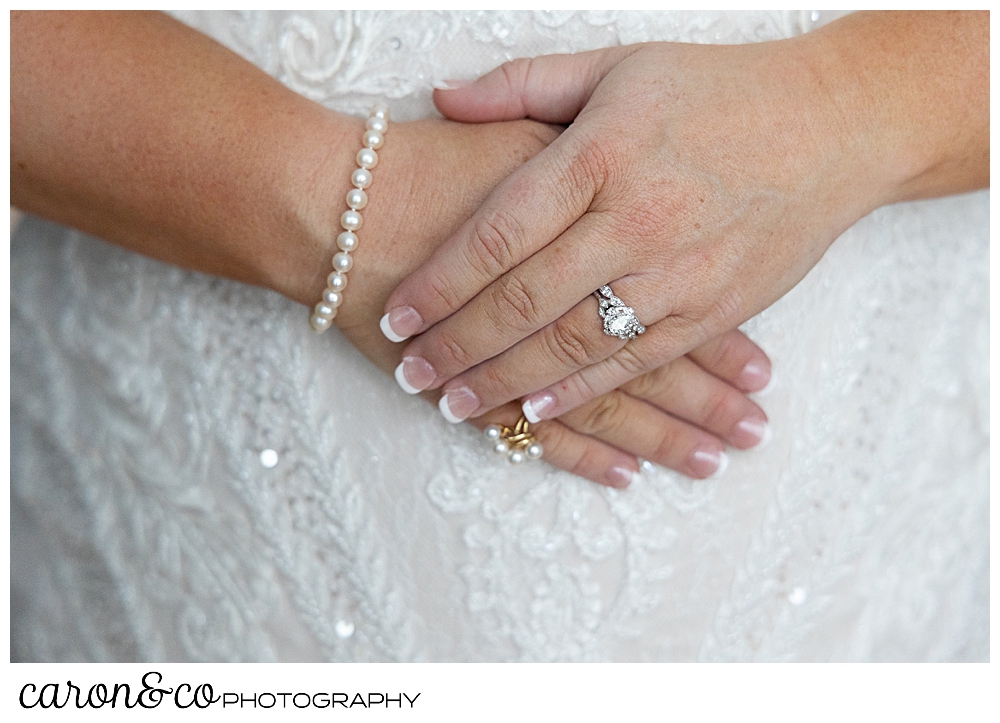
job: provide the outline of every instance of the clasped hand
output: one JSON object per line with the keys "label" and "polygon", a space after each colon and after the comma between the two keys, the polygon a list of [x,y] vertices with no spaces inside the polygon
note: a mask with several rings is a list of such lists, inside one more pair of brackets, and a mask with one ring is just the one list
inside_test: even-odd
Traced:
{"label": "clasped hand", "polygon": [[[420,364],[401,356],[401,345],[391,343],[377,330],[382,305],[396,284],[424,263],[445,237],[458,230],[498,183],[559,136],[556,129],[529,121],[486,124],[462,124],[439,121],[396,123],[380,156],[380,180],[371,190],[371,204],[386,211],[371,214],[365,226],[365,242],[357,250],[352,282],[335,322],[354,345],[387,372],[396,367],[396,377],[408,392],[418,391],[422,381]],[[714,338],[684,356],[659,367],[567,413],[531,428],[545,447],[544,461],[602,484],[626,487],[639,468],[636,458],[644,458],[700,479],[722,471],[726,466],[725,444],[743,448],[755,446],[767,432],[766,414],[745,393],[763,388],[770,378],[770,364],[765,354],[740,332],[732,331]],[[481,429],[492,422],[512,426],[520,413],[517,405],[507,403],[469,420]],[[309,283],[296,296],[308,300],[316,293]],[[304,268],[322,268],[322,257],[304,264]],[[338,179],[344,172],[333,171],[322,175]],[[424,392],[429,401],[437,401],[438,394]],[[474,153],[478,161],[473,165],[465,160]]]}
{"label": "clasped hand", "polygon": [[[499,186],[466,224],[388,298],[385,321],[391,339],[420,335],[405,348],[408,367],[423,390],[443,386],[442,410],[451,422],[472,417],[519,397],[529,420],[553,419],[674,359],[759,313],[799,281],[841,231],[884,199],[877,174],[858,175],[863,148],[844,147],[832,131],[835,118],[820,99],[798,45],[790,42],[725,47],[659,43],[510,62],[469,86],[435,93],[437,106],[449,118],[476,122],[528,117],[550,123],[572,124],[558,139]],[[592,292],[605,283],[634,310],[646,333],[628,341],[604,333]]]}
{"label": "clasped hand", "polygon": [[[766,415],[745,394],[763,388],[771,373],[768,359],[735,327],[795,285],[841,232],[870,210],[889,202],[962,192],[989,185],[989,16],[984,13],[859,13],[795,39],[735,47],[656,43],[508,63],[472,84],[434,95],[446,120],[396,124],[379,157],[379,180],[369,190],[371,209],[337,324],[360,351],[414,392],[436,399],[449,421],[514,424],[520,405],[544,444],[546,461],[599,482],[625,486],[643,457],[700,478],[725,468],[724,443],[749,448],[767,437]],[[311,306],[324,283],[345,183],[362,124],[298,95],[212,40],[160,13],[16,13],[11,18],[11,201],[19,207],[169,263],[269,288]],[[646,333],[628,341],[604,334],[592,292],[607,283],[635,312]]]}

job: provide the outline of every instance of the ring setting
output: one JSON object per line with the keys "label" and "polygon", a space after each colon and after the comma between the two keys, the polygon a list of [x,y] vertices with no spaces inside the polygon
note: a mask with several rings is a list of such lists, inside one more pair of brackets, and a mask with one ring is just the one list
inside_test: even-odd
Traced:
{"label": "ring setting", "polygon": [[633,309],[627,305],[611,291],[610,286],[604,285],[594,292],[599,302],[599,314],[604,322],[603,328],[606,335],[615,336],[623,340],[630,340],[643,333],[647,330],[638,320]]}
{"label": "ring setting", "polygon": [[528,459],[539,459],[543,453],[543,447],[529,430],[530,424],[522,413],[514,428],[496,424],[489,425],[484,431],[484,435],[493,445],[493,451],[499,455],[506,455],[511,464],[519,464]]}

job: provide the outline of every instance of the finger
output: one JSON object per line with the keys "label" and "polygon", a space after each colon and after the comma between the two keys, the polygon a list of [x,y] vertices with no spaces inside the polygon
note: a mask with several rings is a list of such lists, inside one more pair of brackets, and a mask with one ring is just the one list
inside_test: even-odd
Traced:
{"label": "finger", "polygon": [[684,356],[624,384],[620,389],[631,396],[644,401],[679,419],[701,428],[739,449],[748,449],[762,446],[770,439],[771,433],[766,413],[743,393],[729,384],[714,376]]}
{"label": "finger", "polygon": [[[490,360],[552,322],[589,297],[594,290],[625,271],[628,260],[621,256],[604,254],[602,241],[606,234],[601,214],[589,213],[551,244],[491,284],[465,306],[412,341],[404,350],[404,357],[418,360],[434,373],[433,388],[486,360]],[[525,347],[503,361],[496,360],[476,376],[492,375],[498,381],[515,379],[521,370],[530,371],[533,386],[487,390],[489,402],[483,411],[563,378],[583,365],[605,358],[618,347],[604,340],[596,299],[586,307],[590,313],[587,336],[596,355],[582,359],[560,355],[553,359],[545,345],[546,337],[525,342]],[[638,298],[649,298],[651,293],[626,280],[617,283]],[[663,309],[653,309],[649,313],[653,319]],[[479,393],[475,383],[470,388]]]}
{"label": "finger", "polygon": [[[624,341],[605,332],[597,300],[590,295],[567,313],[507,350],[448,380],[443,387],[445,395],[441,410],[447,420],[455,422],[480,414],[496,406],[556,383],[572,374],[607,358],[625,346]],[[671,295],[657,293],[659,281],[653,275],[622,278],[614,282],[615,288],[623,293],[622,298],[639,300],[635,308],[638,320],[645,323],[661,318],[668,313]],[[440,325],[445,328],[454,322],[455,326],[441,342],[437,327],[413,343],[414,348],[426,349],[427,340],[438,340],[439,346],[430,348],[432,352],[447,355],[473,337],[471,333],[484,325],[475,318],[468,318],[464,309]],[[539,410],[526,404],[524,412],[529,421],[536,422],[543,418],[554,418],[555,414],[539,415]],[[491,337],[502,338],[503,332],[495,332]],[[485,345],[490,343],[490,335],[485,335]]]}
{"label": "finger", "polygon": [[702,344],[689,352],[688,356],[713,375],[728,382],[744,392],[756,392],[765,388],[771,380],[772,373],[770,360],[764,351],[739,330],[730,330]]}
{"label": "finger", "polygon": [[400,283],[387,300],[380,326],[390,340],[398,342],[424,331],[461,308],[490,284],[557,238],[587,211],[597,191],[603,171],[601,154],[563,134],[499,185],[467,222],[433,253],[427,262]]}
{"label": "finger", "polygon": [[669,316],[647,328],[646,333],[631,340],[606,359],[575,372],[559,382],[525,397],[522,404],[525,415],[530,419],[544,420],[560,416],[582,404],[611,391],[641,375],[654,370],[684,354],[711,333],[705,327],[678,316]]}
{"label": "finger", "polygon": [[578,407],[558,418],[572,429],[612,445],[627,452],[699,479],[723,473],[729,462],[721,441],[706,431],[669,416],[652,405],[616,390]]}
{"label": "finger", "polygon": [[471,83],[458,83],[457,87],[434,90],[434,101],[439,111],[449,119],[464,122],[504,121],[531,118],[549,123],[568,124],[573,120],[588,101],[594,89],[614,66],[635,49],[618,47],[568,55],[553,55],[509,61]]}
{"label": "finger", "polygon": [[[543,460],[551,465],[603,485],[621,489],[627,487],[639,469],[636,457],[606,443],[572,430],[558,420],[552,420],[542,424],[530,426],[530,431],[543,446]],[[484,429],[490,424],[498,424],[513,427],[521,412],[516,404],[509,404],[471,422],[477,428]]]}
{"label": "finger", "polygon": [[[448,400],[446,418],[453,421],[472,417],[559,381],[576,371],[607,358],[627,342],[603,333],[596,299],[590,295],[565,314],[509,349],[447,382],[442,391]],[[525,410],[528,420],[536,423],[540,419],[534,410]],[[414,362],[414,357],[407,357],[407,370]]]}

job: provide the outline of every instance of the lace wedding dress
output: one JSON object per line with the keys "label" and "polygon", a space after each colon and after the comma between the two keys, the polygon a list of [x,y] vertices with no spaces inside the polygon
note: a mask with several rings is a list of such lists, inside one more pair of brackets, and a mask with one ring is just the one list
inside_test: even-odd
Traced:
{"label": "lace wedding dress", "polygon": [[[404,394],[335,332],[319,338],[310,331],[303,308],[267,291],[176,269],[32,217],[20,225],[11,246],[11,645],[14,660],[669,661],[987,660],[989,656],[988,192],[880,209],[848,231],[798,287],[744,328],[773,358],[777,387],[763,400],[776,436],[764,450],[735,454],[723,479],[701,482],[652,468],[626,493],[605,489],[539,463],[514,468],[494,457],[474,428],[448,425],[429,404]],[[373,101],[388,98],[399,121],[432,114],[430,83],[444,78],[471,77],[513,57],[662,39],[720,43],[756,42],[802,33],[830,18],[808,13],[365,13],[178,14],[301,93],[340,111],[362,114]]]}

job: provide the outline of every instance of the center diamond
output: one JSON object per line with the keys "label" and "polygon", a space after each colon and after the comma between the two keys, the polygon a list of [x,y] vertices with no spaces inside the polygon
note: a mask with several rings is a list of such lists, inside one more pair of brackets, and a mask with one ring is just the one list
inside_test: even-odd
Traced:
{"label": "center diamond", "polygon": [[627,315],[617,315],[609,322],[609,331],[616,335],[624,333],[627,329],[629,325],[629,319]]}

